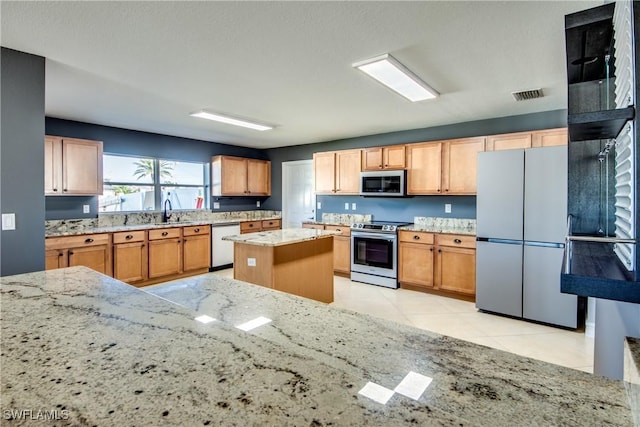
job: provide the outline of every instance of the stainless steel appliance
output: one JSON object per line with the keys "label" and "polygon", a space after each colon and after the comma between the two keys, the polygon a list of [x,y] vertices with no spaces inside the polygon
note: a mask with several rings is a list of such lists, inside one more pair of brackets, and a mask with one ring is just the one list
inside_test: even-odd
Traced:
{"label": "stainless steel appliance", "polygon": [[211,237],[211,242],[212,246],[211,255],[211,265],[212,269],[217,270],[231,267],[234,261],[234,242],[222,240],[222,237],[230,235],[236,235],[240,234],[240,225],[236,224],[235,225],[217,226],[212,224]]}
{"label": "stainless steel appliance", "polygon": [[560,293],[560,283],[567,213],[567,146],[478,153],[478,159],[476,279],[476,305],[479,309],[567,327],[576,328],[578,323],[578,307],[577,296]]}
{"label": "stainless steel appliance", "polygon": [[397,170],[395,171],[384,171],[362,172],[360,174],[360,195],[365,196],[404,196],[406,187],[405,185],[406,171],[402,170]]}
{"label": "stainless steel appliance", "polygon": [[397,228],[408,223],[375,221],[368,223],[354,223],[351,227],[351,280],[361,282],[392,288],[398,288],[397,274],[398,270],[397,264],[398,244]]}

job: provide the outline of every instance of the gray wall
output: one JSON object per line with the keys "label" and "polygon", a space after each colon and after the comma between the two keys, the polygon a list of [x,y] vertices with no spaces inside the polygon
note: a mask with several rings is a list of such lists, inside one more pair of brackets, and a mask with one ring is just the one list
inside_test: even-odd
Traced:
{"label": "gray wall", "polygon": [[9,49],[2,48],[0,60],[1,64],[0,89],[1,100],[0,111],[0,209],[2,213],[16,213],[16,230],[2,230],[0,242],[0,276],[44,270],[44,117],[45,91],[45,62],[44,58]]}
{"label": "gray wall", "polygon": [[[266,209],[280,210],[282,205],[281,182],[282,163],[288,161],[312,159],[314,152],[348,149],[458,138],[562,127],[567,126],[567,110],[556,110],[545,112],[468,122],[442,126],[351,138],[321,143],[295,146],[266,150],[272,164],[272,196],[262,205]],[[390,220],[397,217],[399,221],[412,221],[414,216],[449,216],[457,218],[475,218],[475,196],[425,196],[410,198],[403,198],[401,202],[388,198],[374,200],[357,196],[318,196],[318,201],[322,201],[322,211],[345,213],[344,202],[356,202],[357,206],[356,212],[349,209],[348,213],[368,213],[381,220]],[[444,203],[452,203],[452,214],[444,214]]]}
{"label": "gray wall", "polygon": [[[55,118],[47,117],[45,123],[46,134],[53,135],[89,139],[103,141],[103,149],[105,153],[157,157],[175,160],[209,162],[211,157],[215,155],[228,155],[252,158],[267,159],[266,153],[261,150],[159,134],[92,124]],[[72,197],[48,196],[46,200],[46,219],[89,218],[97,217],[98,197]],[[221,208],[215,211],[248,210],[256,209],[256,199],[246,198],[215,198],[220,202]],[[82,204],[91,204],[91,214],[82,214]]]}

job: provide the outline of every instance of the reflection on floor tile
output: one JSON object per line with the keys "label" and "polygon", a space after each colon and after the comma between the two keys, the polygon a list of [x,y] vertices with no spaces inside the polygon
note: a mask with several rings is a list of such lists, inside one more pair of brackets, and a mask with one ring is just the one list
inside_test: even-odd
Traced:
{"label": "reflection on floor tile", "polygon": [[[593,338],[586,337],[585,333],[556,328],[511,318],[480,312],[475,307],[475,303],[402,289],[391,289],[355,282],[339,276],[334,277],[334,299],[333,306],[362,313],[465,340],[485,346],[592,373],[593,369]],[[215,272],[226,277],[233,277],[233,269]]]}

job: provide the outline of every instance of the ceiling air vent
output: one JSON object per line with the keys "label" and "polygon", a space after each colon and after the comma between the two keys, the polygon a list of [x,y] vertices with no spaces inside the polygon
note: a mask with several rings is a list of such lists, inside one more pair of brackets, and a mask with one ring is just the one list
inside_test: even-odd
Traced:
{"label": "ceiling air vent", "polygon": [[542,89],[531,89],[533,90],[528,90],[516,92],[512,92],[512,94],[516,101],[521,101],[534,99],[543,97],[543,94]]}

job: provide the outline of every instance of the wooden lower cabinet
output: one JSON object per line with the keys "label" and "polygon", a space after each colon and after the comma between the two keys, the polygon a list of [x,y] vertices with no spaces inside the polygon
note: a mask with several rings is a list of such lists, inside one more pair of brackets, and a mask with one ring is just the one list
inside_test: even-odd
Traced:
{"label": "wooden lower cabinet", "polygon": [[209,226],[193,226],[183,228],[183,271],[188,272],[201,269],[208,269],[211,262],[211,239],[210,241],[211,229]]}
{"label": "wooden lower cabinet", "polygon": [[103,274],[112,276],[111,238],[110,234],[105,233],[103,234],[84,235],[46,238],[45,243],[45,266],[46,270],[58,268],[78,266],[85,266]]}
{"label": "wooden lower cabinet", "polygon": [[148,277],[148,255],[145,231],[133,231],[129,232],[119,232],[113,234],[113,255],[114,269],[113,267],[114,278],[130,284],[145,281]]}
{"label": "wooden lower cabinet", "polygon": [[151,279],[160,277],[180,274],[182,271],[182,250],[183,248],[180,228],[168,228],[168,229],[149,230],[149,278]]}
{"label": "wooden lower cabinet", "polygon": [[444,234],[435,234],[423,232],[399,231],[399,281],[402,287],[419,290],[423,289],[428,290],[442,291],[448,294],[456,294],[466,298],[473,298],[475,294],[475,236]]}
{"label": "wooden lower cabinet", "polygon": [[281,229],[281,219],[273,219],[271,220],[264,220],[248,221],[244,221],[240,223],[241,234],[264,231],[268,231],[277,230]]}
{"label": "wooden lower cabinet", "polygon": [[334,273],[343,276],[350,276],[351,270],[351,243],[350,230],[349,226],[324,225],[322,224],[308,224],[302,224],[303,228],[326,230],[340,231],[342,234],[333,236],[333,257]]}

